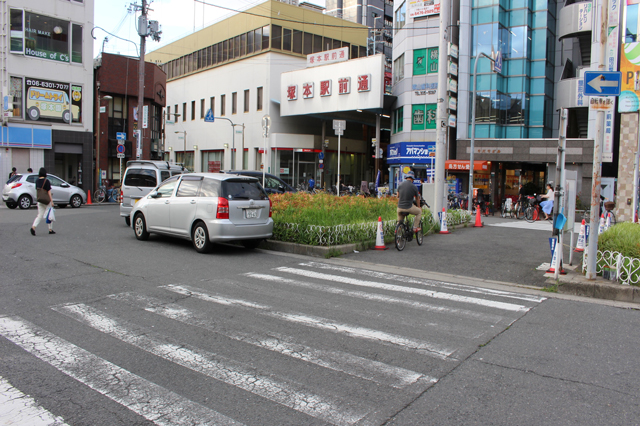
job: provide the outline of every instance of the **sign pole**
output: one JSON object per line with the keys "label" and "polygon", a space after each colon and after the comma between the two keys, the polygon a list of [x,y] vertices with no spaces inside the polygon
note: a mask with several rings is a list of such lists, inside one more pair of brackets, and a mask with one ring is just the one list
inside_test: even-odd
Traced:
{"label": "sign pole", "polygon": [[338,197],[340,194],[340,163],[341,133],[343,132],[338,132],[338,152],[337,173],[337,183],[336,187],[337,195]]}

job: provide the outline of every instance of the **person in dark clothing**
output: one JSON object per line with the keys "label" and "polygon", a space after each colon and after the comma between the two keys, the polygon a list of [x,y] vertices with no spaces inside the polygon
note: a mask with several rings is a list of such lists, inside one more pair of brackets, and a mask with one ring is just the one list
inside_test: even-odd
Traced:
{"label": "person in dark clothing", "polygon": [[415,215],[414,220],[414,232],[420,231],[421,223],[422,209],[419,207],[420,203],[420,194],[417,188],[413,183],[415,176],[412,170],[405,175],[405,181],[398,186],[398,205],[397,209],[398,215],[398,221],[402,220],[400,213],[407,213]]}
{"label": "person in dark clothing", "polygon": [[16,167],[13,167],[12,170],[9,175],[8,181],[12,179],[11,178],[17,174],[17,170]]}
{"label": "person in dark clothing", "polygon": [[[40,168],[39,172],[39,176],[35,184],[36,188],[36,192],[39,189],[43,189],[48,192],[49,200],[49,204],[41,203],[39,199],[37,205],[38,210],[38,214],[34,221],[32,226],[30,229],[31,234],[34,236],[36,235],[36,228],[45,215],[48,208],[53,206],[52,198],[51,193],[51,185],[47,177],[46,168]],[[49,234],[55,234],[52,228],[53,222],[49,223],[48,222]]]}

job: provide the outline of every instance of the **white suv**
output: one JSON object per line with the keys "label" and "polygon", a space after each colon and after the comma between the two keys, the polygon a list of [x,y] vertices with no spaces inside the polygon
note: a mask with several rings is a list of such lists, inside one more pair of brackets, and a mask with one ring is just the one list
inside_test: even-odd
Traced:
{"label": "white suv", "polygon": [[130,227],[130,213],[136,202],[145,196],[162,182],[170,177],[187,172],[182,166],[161,161],[135,160],[127,162],[127,168],[125,171],[121,186],[122,196],[122,200],[120,206],[120,216],[125,218],[126,225]]}

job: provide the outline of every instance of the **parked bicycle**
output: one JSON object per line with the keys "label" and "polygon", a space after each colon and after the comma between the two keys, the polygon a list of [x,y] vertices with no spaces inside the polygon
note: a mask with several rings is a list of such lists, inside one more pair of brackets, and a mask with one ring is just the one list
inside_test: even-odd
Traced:
{"label": "parked bicycle", "polygon": [[525,218],[527,222],[532,223],[538,220],[540,220],[541,214],[540,200],[536,194],[533,196],[527,196],[527,201],[528,199],[529,205],[525,212]]}
{"label": "parked bicycle", "polygon": [[[422,245],[424,234],[423,232],[424,224],[420,224],[419,230],[415,232],[413,230],[413,218],[409,219],[410,215],[409,213],[400,213],[400,220],[396,226],[394,235],[395,245],[398,251],[402,251],[405,247],[407,242],[411,242],[415,234],[417,245]],[[420,201],[421,207],[425,206],[429,208],[429,206],[422,197]]]}
{"label": "parked bicycle", "polygon": [[98,203],[101,203],[105,201],[107,197],[107,193],[106,186],[102,185],[98,187],[98,188],[94,193],[94,201]]}

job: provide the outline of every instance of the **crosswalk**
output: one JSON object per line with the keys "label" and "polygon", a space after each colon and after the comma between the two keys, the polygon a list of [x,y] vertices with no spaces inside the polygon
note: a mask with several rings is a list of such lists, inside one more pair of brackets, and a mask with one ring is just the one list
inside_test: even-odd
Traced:
{"label": "crosswalk", "polygon": [[[157,377],[147,368],[134,368],[117,357],[93,353],[90,344],[59,336],[53,326],[36,324],[18,316],[0,316],[0,335],[47,366],[150,422],[159,425],[225,425],[294,424],[377,425],[417,397],[477,349],[545,299],[541,297],[417,278],[315,261],[307,261],[259,271],[244,271],[232,279],[214,278],[198,282],[179,282],[159,286],[153,291],[130,291],[109,295],[101,300],[72,302],[49,307],[61,320],[108,340],[121,352],[171,372],[176,379],[188,377],[194,384],[189,390]],[[52,424],[63,424],[65,412],[51,414]],[[104,424],[119,424],[111,418]]]}

